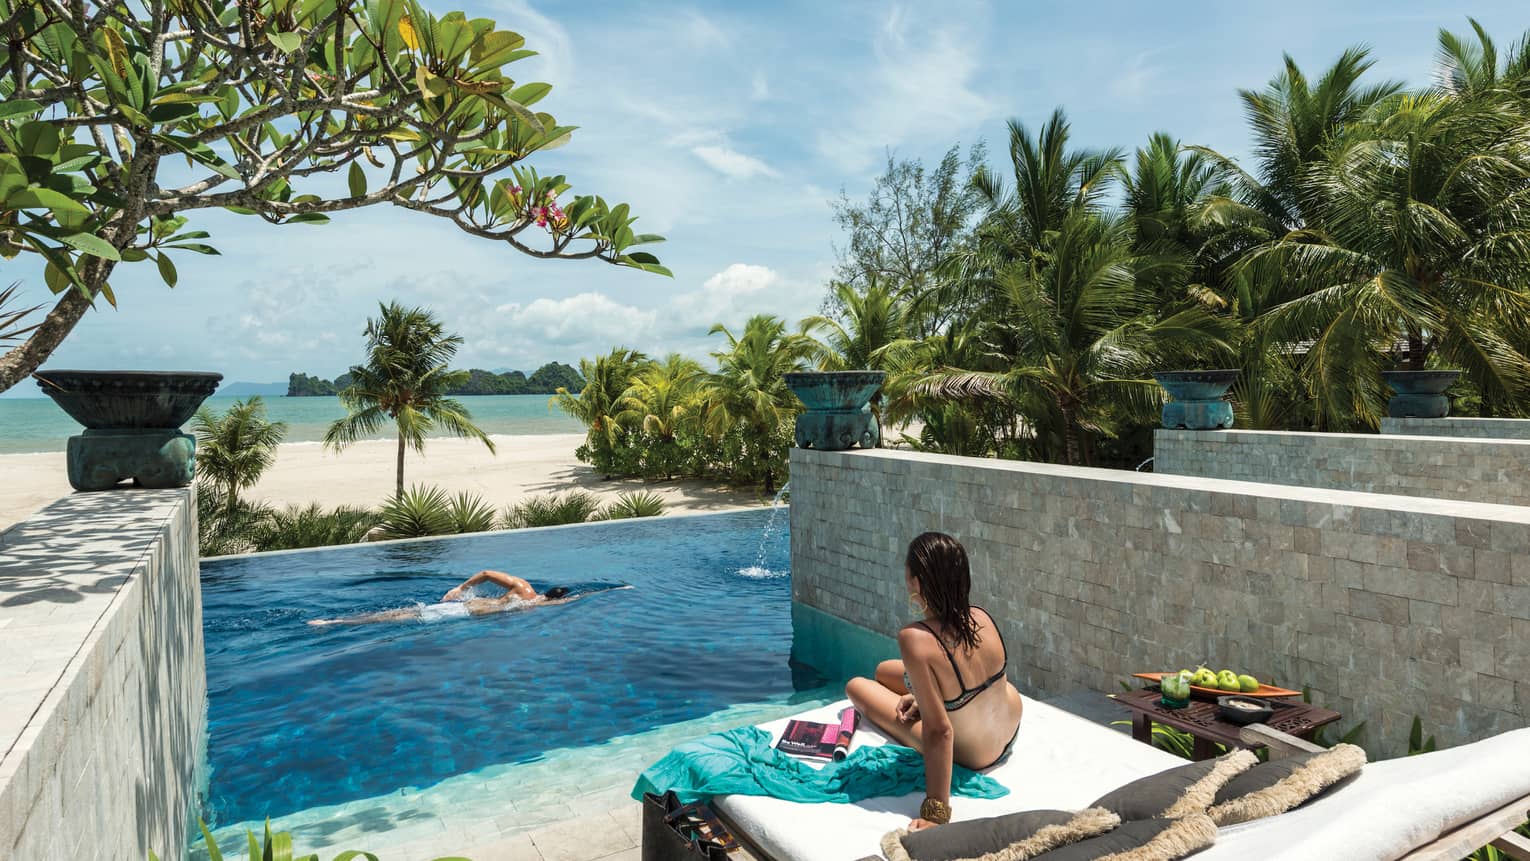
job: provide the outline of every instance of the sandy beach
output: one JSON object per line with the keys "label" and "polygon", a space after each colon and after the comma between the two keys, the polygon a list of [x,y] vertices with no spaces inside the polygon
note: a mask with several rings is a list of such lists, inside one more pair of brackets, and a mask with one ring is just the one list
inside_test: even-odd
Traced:
{"label": "sandy beach", "polygon": [[[665,498],[669,513],[713,511],[767,504],[756,490],[733,490],[702,482],[621,480],[605,481],[587,465],[576,460],[574,453],[583,435],[493,436],[498,454],[491,454],[481,443],[455,439],[430,439],[422,456],[411,451],[406,457],[405,484],[434,484],[450,492],[472,491],[500,510],[524,497],[582,488],[606,499],[628,490],[649,490]],[[395,443],[388,441],[358,442],[337,455],[316,443],[281,444],[276,462],[248,496],[278,505],[305,504],[379,506],[394,490]],[[0,476],[6,488],[0,502],[0,529],[6,528],[72,491],[67,483],[64,452],[0,455]]]}

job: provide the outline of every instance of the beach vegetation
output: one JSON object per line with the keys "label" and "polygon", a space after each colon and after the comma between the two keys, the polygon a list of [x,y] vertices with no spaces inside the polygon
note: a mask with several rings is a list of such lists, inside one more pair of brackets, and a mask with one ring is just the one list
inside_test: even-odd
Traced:
{"label": "beach vegetation", "polygon": [[456,531],[452,510],[453,500],[447,492],[436,486],[416,485],[389,498],[380,509],[377,530],[378,537],[388,539],[414,538],[452,534]]}
{"label": "beach vegetation", "polygon": [[620,494],[613,500],[602,507],[591,519],[600,520],[614,520],[661,516],[665,512],[666,505],[662,497],[651,491],[627,491]]}
{"label": "beach vegetation", "polygon": [[264,473],[275,461],[279,446],[287,430],[285,422],[267,420],[265,403],[261,397],[253,396],[246,400],[237,400],[224,412],[218,413],[206,406],[201,407],[190,422],[196,439],[195,470],[197,479],[232,510],[241,504],[240,493],[256,485]]}
{"label": "beach vegetation", "polygon": [[271,509],[248,530],[253,551],[261,552],[359,543],[380,520],[377,512],[363,507],[345,506],[326,508],[316,503],[305,506],[291,505],[281,509]]}
{"label": "beach vegetation", "polygon": [[445,392],[464,381],[467,372],[449,370],[449,363],[463,341],[459,336],[447,333],[443,324],[430,312],[420,308],[407,308],[393,302],[381,305],[378,317],[369,319],[365,330],[366,360],[350,369],[351,382],[337,394],[349,415],[332,423],[325,435],[324,445],[338,452],[354,442],[372,437],[387,425],[393,425],[397,437],[395,497],[403,496],[406,447],[422,454],[428,435],[438,429],[454,436],[479,440],[492,452],[496,449],[489,436],[472,422],[471,412]]}
{"label": "beach vegetation", "polygon": [[569,141],[575,129],[537,108],[553,87],[527,78],[514,64],[534,54],[520,34],[456,11],[437,16],[415,0],[358,3],[219,0],[146,4],[129,0],[71,3],[60,0],[0,0],[0,258],[35,255],[56,298],[35,329],[0,357],[0,392],[12,387],[42,364],[99,300],[116,305],[111,278],[120,265],[150,264],[168,286],[179,283],[178,260],[189,254],[217,254],[208,232],[190,223],[199,211],[215,209],[283,226],[322,224],[334,213],[385,204],[447,221],[472,236],[539,258],[596,259],[625,269],[670,274],[644,247],[663,238],[635,231],[631,207],[593,194],[574,194],[566,176],[538,172],[528,160]]}
{"label": "beach vegetation", "polygon": [[592,519],[600,510],[599,500],[594,494],[583,490],[575,490],[560,494],[536,495],[528,497],[507,507],[500,519],[499,525],[503,530],[585,523]]}
{"label": "beach vegetation", "polygon": [[30,318],[43,308],[42,304],[24,308],[18,307],[20,283],[16,281],[0,291],[0,343],[20,340],[22,336],[35,329],[38,323],[27,323]]}

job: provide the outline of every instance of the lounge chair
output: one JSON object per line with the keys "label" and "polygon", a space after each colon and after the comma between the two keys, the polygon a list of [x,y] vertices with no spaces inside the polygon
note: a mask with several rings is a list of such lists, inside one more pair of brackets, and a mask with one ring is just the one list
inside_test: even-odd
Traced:
{"label": "lounge chair", "polygon": [[[1347,861],[1457,861],[1478,847],[1494,841],[1512,858],[1530,860],[1530,848],[1522,838],[1505,834],[1530,817],[1530,729],[1522,729],[1472,744],[1417,756],[1371,763],[1352,781],[1309,804],[1282,815],[1219,829],[1216,845],[1195,856],[1196,861],[1232,861],[1236,859],[1343,859]],[[1079,809],[1126,782],[1185,763],[1182,759],[1044,703],[1026,697],[1023,723],[1012,757],[987,773],[1012,790],[1008,796],[993,800],[953,799],[956,820],[1043,808]],[[906,826],[923,796],[872,798],[856,804],[800,804],[767,797],[723,796],[712,805],[755,854],[772,861],[847,861],[880,856],[880,840],[887,831]],[[1310,744],[1257,724],[1247,731],[1269,744],[1272,757],[1312,748]],[[827,723],[848,703],[843,702],[795,716]],[[887,744],[887,738],[865,723],[854,746]],[[786,719],[760,725],[778,737]]]}

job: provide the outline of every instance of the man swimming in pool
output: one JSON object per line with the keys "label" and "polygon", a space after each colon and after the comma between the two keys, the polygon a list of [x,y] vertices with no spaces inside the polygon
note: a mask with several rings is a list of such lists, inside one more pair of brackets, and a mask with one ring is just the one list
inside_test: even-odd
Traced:
{"label": "man swimming in pool", "polygon": [[[334,619],[310,620],[309,625],[361,624],[400,621],[436,621],[441,619],[488,615],[499,612],[573,600],[567,587],[554,587],[540,594],[525,579],[499,571],[485,570],[477,573],[443,595],[439,603]],[[465,597],[473,587],[486,582],[500,586],[506,590],[503,595],[491,598]]]}

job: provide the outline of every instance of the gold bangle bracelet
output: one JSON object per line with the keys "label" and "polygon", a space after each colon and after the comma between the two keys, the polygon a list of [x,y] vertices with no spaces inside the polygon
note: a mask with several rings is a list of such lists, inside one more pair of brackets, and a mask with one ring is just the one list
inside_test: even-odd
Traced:
{"label": "gold bangle bracelet", "polygon": [[937,825],[949,824],[952,810],[949,804],[933,798],[926,797],[921,804],[919,812],[921,819]]}

